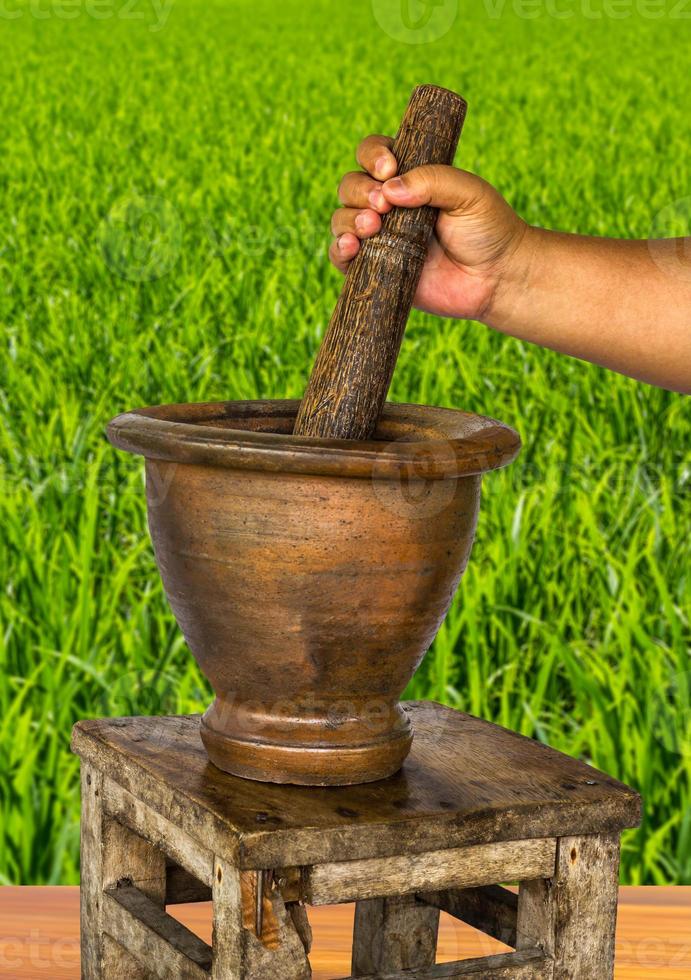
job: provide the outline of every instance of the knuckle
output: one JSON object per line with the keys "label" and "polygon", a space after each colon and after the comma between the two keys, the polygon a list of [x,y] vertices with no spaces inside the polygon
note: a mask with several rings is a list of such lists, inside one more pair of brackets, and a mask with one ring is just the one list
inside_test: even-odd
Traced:
{"label": "knuckle", "polygon": [[360,144],[357,151],[356,156],[357,161],[364,169],[369,170],[374,164],[381,152],[382,147],[388,148],[386,138],[378,135],[370,135],[363,140]]}
{"label": "knuckle", "polygon": [[347,172],[342,178],[338,188],[338,197],[341,203],[345,203],[349,195],[354,179],[359,175],[354,172]]}
{"label": "knuckle", "polygon": [[444,184],[444,175],[435,168],[434,167],[427,176],[427,189],[430,194],[437,194],[442,188]]}

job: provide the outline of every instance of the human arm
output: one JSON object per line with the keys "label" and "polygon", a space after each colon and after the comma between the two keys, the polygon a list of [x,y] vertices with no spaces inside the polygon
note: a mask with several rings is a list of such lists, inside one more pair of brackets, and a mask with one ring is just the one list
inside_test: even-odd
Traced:
{"label": "human arm", "polygon": [[595,363],[649,383],[683,392],[691,392],[691,238],[653,242],[592,238],[534,228],[522,220],[490,184],[473,174],[450,167],[421,167],[397,179],[390,138],[374,136],[361,143],[357,156],[364,172],[345,175],[338,193],[343,206],[334,214],[332,229],[337,237],[330,251],[331,259],[343,272],[357,253],[361,240],[379,232],[382,217],[392,206],[411,207],[429,204],[441,210],[415,301],[417,307],[442,316],[474,319],[520,339]]}

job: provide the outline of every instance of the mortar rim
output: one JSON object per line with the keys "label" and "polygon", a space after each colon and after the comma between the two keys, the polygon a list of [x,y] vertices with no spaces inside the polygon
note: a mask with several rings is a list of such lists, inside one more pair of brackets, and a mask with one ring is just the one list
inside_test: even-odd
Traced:
{"label": "mortar rim", "polygon": [[[259,399],[216,402],[170,404],[140,408],[118,415],[107,425],[107,439],[117,448],[155,460],[244,470],[379,479],[442,479],[476,475],[507,465],[517,456],[522,444],[515,429],[489,417],[448,408],[387,402],[378,429],[379,438],[366,441],[325,439],[231,426],[227,422],[291,423],[300,403],[298,399]],[[423,438],[403,438],[401,433],[420,434]]]}

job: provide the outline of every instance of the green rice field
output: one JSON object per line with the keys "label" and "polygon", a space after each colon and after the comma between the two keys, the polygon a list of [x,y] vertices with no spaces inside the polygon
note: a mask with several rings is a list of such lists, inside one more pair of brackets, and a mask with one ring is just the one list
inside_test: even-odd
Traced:
{"label": "green rice field", "polygon": [[[430,81],[462,92],[471,105],[457,162],[491,180],[529,221],[545,227],[609,236],[691,235],[691,76],[688,59],[691,5],[674,0],[441,0],[435,8],[412,0],[31,0],[7,0],[0,14],[0,822],[0,883],[75,883],[78,879],[79,764],[69,751],[70,726],[84,716],[201,711],[210,695],[165,603],[146,529],[141,461],[112,450],[103,435],[108,418],[138,404],[300,395],[341,283],[326,256],[337,183],[362,135],[394,131],[413,85]],[[493,333],[479,324],[441,320],[416,312],[411,317],[390,398],[453,407],[497,417],[519,429],[525,448],[510,469],[488,475],[474,553],[454,605],[408,695],[442,700],[549,743],[635,786],[646,799],[643,825],[624,837],[622,880],[629,883],[691,883],[691,659],[690,655],[691,415],[688,400]]]}

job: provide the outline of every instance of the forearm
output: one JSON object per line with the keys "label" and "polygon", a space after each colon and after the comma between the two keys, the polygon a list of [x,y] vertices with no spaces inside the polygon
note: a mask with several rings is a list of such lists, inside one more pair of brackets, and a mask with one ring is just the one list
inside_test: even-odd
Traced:
{"label": "forearm", "polygon": [[528,228],[505,279],[501,282],[483,320],[504,333],[587,360],[650,383],[682,392],[691,392],[691,249],[688,241],[656,243],[590,238]]}

